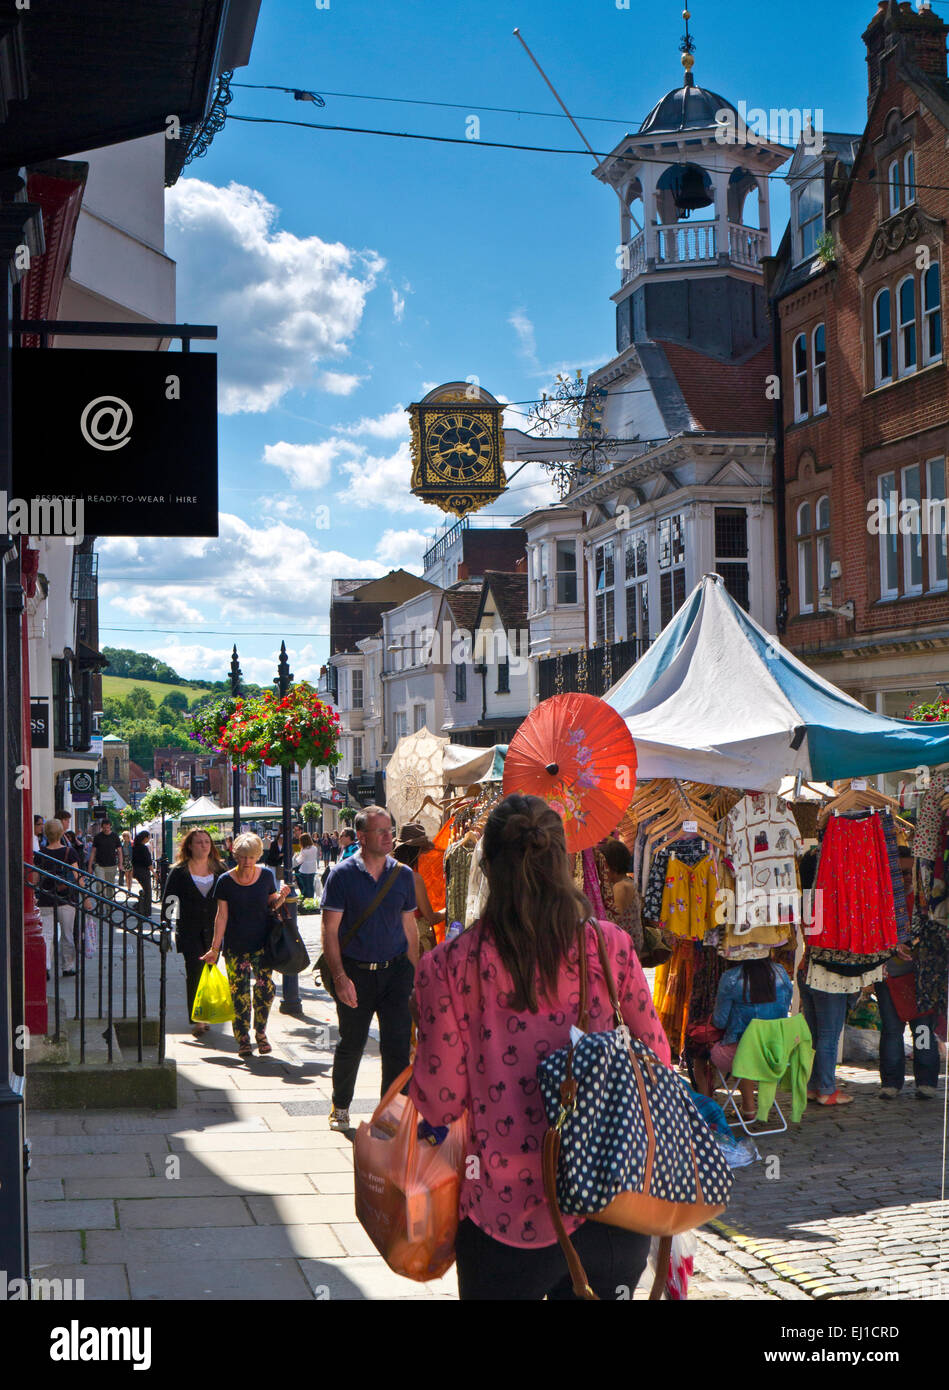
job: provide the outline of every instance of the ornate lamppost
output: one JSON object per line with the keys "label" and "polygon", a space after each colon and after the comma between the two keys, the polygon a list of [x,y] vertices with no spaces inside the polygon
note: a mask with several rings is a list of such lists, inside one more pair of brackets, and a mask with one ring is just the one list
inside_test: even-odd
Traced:
{"label": "ornate lamppost", "polygon": [[[232,835],[236,840],[240,829],[240,771],[237,763],[232,757],[232,804],[233,808]],[[241,688],[240,684],[242,675],[239,663],[236,643],[233,647],[230,669],[231,695],[236,699],[241,695]]]}
{"label": "ornate lamppost", "polygon": [[[286,904],[291,912],[296,912],[296,896],[293,884],[292,847],[291,772],[289,764],[281,767],[281,790],[284,882],[290,885],[293,896]],[[303,1011],[299,987],[299,978],[295,975],[282,975],[282,1000],[279,1011],[301,1016]],[[288,694],[293,680],[289,665],[285,643],[282,640],[278,665],[278,675],[274,682],[281,700]]]}

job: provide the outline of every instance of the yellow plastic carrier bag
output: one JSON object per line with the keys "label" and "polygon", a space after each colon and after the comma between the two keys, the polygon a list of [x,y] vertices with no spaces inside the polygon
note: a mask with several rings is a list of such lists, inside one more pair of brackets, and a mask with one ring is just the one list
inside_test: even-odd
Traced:
{"label": "yellow plastic carrier bag", "polygon": [[191,1019],[195,1022],[214,1023],[224,1023],[233,1020],[235,1016],[230,988],[227,978],[223,972],[215,966],[206,963],[199,981]]}

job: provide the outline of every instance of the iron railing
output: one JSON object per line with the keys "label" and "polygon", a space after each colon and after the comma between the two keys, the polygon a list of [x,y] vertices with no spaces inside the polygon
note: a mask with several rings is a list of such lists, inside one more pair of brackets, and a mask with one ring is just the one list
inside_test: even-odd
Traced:
{"label": "iron railing", "polygon": [[562,653],[539,660],[538,685],[539,700],[544,700],[561,693],[586,693],[601,696],[636,663],[650,645],[647,639],[633,638],[602,646]]}
{"label": "iron railing", "polygon": [[[113,1062],[116,1018],[130,1018],[130,992],[133,997],[137,1062],[144,1062],[146,1008],[145,947],[159,950],[159,967],[157,1059],[160,1065],[165,1059],[167,986],[166,956],[171,947],[172,927],[166,923],[154,921],[115,896],[120,884],[114,885],[76,867],[69,865],[67,878],[60,860],[38,853],[23,867],[28,874],[41,874],[40,885],[51,882],[65,886],[72,900],[52,905],[53,924],[50,972],[53,995],[53,1026],[48,1035],[58,1042],[62,1035],[62,1005],[60,989],[60,927],[68,931],[70,914],[76,953],[74,1018],[79,1024],[79,1064],[86,1062],[86,1029],[88,1017],[104,1020],[107,1061]],[[96,1014],[88,1014],[88,993],[96,995]],[[130,989],[130,958],[135,975]]]}

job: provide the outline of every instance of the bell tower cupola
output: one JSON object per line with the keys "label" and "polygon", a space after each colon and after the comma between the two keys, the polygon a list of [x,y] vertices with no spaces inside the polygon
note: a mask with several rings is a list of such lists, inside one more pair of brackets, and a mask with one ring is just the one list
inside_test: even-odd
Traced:
{"label": "bell tower cupola", "polygon": [[689,29],[690,10],[682,11],[687,29],[680,44],[683,82],[656,102],[637,132],[628,134],[593,172],[619,195],[620,241],[616,255],[622,283],[615,294],[618,352],[644,339],[676,340],[717,357],[735,359],[762,346],[767,334],[762,258],[770,253],[770,206],[768,178],[794,151],[767,138],[767,112],[747,113],[756,129],[746,124],[746,113],[712,90],[697,85],[693,74],[695,41]]}

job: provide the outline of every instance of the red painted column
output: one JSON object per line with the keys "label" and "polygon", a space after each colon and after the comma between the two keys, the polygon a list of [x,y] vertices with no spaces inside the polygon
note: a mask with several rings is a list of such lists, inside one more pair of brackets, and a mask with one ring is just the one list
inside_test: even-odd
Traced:
{"label": "red painted column", "polygon": [[[23,936],[24,982],[24,1020],[31,1036],[44,1036],[48,1029],[46,974],[46,949],[42,934],[42,922],[29,881],[24,877]],[[29,620],[25,611],[21,622],[23,726],[21,747],[23,763],[28,770],[31,766],[30,674],[29,659]],[[23,858],[26,863],[33,862],[33,822],[31,780],[27,775],[23,789]],[[39,552],[23,546],[21,550],[21,582],[27,599],[35,595]]]}

